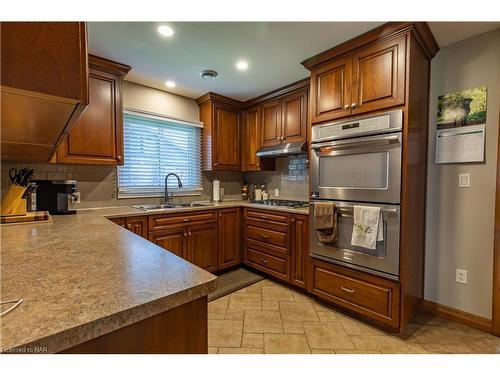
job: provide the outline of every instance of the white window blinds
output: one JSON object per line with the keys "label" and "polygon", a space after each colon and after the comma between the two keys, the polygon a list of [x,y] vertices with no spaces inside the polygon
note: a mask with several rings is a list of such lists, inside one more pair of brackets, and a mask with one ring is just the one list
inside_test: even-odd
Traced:
{"label": "white window blinds", "polygon": [[169,191],[180,191],[184,193],[194,193],[202,190],[201,173],[201,125],[188,123],[161,117],[126,111],[124,115],[124,165],[118,168],[118,197],[145,196],[161,196],[164,192],[165,175],[172,172],[178,175],[183,185],[182,189],[178,189],[177,180],[173,177],[169,178],[168,185]]}

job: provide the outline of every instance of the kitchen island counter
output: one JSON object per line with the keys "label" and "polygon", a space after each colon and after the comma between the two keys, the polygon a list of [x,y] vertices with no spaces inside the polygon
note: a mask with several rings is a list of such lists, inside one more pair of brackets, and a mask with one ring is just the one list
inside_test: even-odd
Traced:
{"label": "kitchen island counter", "polygon": [[1,227],[1,240],[0,261],[1,280],[0,287],[2,301],[24,299],[19,306],[0,318],[0,347],[2,352],[60,352],[164,313],[200,300],[206,315],[206,296],[215,289],[217,277],[107,220],[104,216],[122,213],[141,212],[129,207],[110,209],[82,210],[75,215],[53,216],[53,222],[6,226]]}

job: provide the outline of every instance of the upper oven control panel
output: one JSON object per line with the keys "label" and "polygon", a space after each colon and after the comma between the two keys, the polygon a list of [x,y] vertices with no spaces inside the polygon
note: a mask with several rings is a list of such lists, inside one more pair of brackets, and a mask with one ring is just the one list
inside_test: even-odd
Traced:
{"label": "upper oven control panel", "polygon": [[398,110],[372,116],[359,117],[337,122],[314,126],[312,130],[312,142],[317,142],[335,139],[354,137],[365,135],[375,134],[398,130],[402,128],[402,110]]}

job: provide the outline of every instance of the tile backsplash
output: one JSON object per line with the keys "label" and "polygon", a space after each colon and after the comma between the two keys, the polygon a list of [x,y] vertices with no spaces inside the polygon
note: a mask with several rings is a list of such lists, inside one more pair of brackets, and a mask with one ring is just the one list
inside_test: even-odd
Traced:
{"label": "tile backsplash", "polygon": [[300,155],[281,158],[276,159],[276,171],[252,172],[245,173],[244,178],[250,185],[257,184],[265,184],[270,198],[275,198],[274,190],[279,188],[279,199],[288,199],[309,201],[309,186],[308,163],[307,155]]}
{"label": "tile backsplash", "polygon": [[[8,173],[10,168],[22,168],[28,165],[36,170],[33,179],[73,179],[77,181],[77,188],[81,195],[81,203],[72,207],[79,208],[122,206],[137,204],[159,203],[163,201],[162,197],[144,198],[135,198],[117,199],[117,174],[116,167],[92,165],[70,165],[42,163],[38,164],[28,163],[17,163],[1,162],[1,196],[3,197],[10,184]],[[207,200],[211,198],[211,183],[214,177],[221,181],[221,186],[224,190],[224,198],[240,197],[243,180],[243,174],[239,172],[219,172],[217,173],[202,173],[203,191],[201,195],[181,197],[174,197],[175,202],[187,202],[195,200]]]}

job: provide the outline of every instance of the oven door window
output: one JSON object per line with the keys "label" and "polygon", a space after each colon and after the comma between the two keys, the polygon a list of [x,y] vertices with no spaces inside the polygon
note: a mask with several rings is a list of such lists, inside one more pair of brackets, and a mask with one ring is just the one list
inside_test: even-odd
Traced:
{"label": "oven door window", "polygon": [[319,155],[319,188],[378,189],[383,190],[388,188],[389,153],[388,151],[339,155]]}

